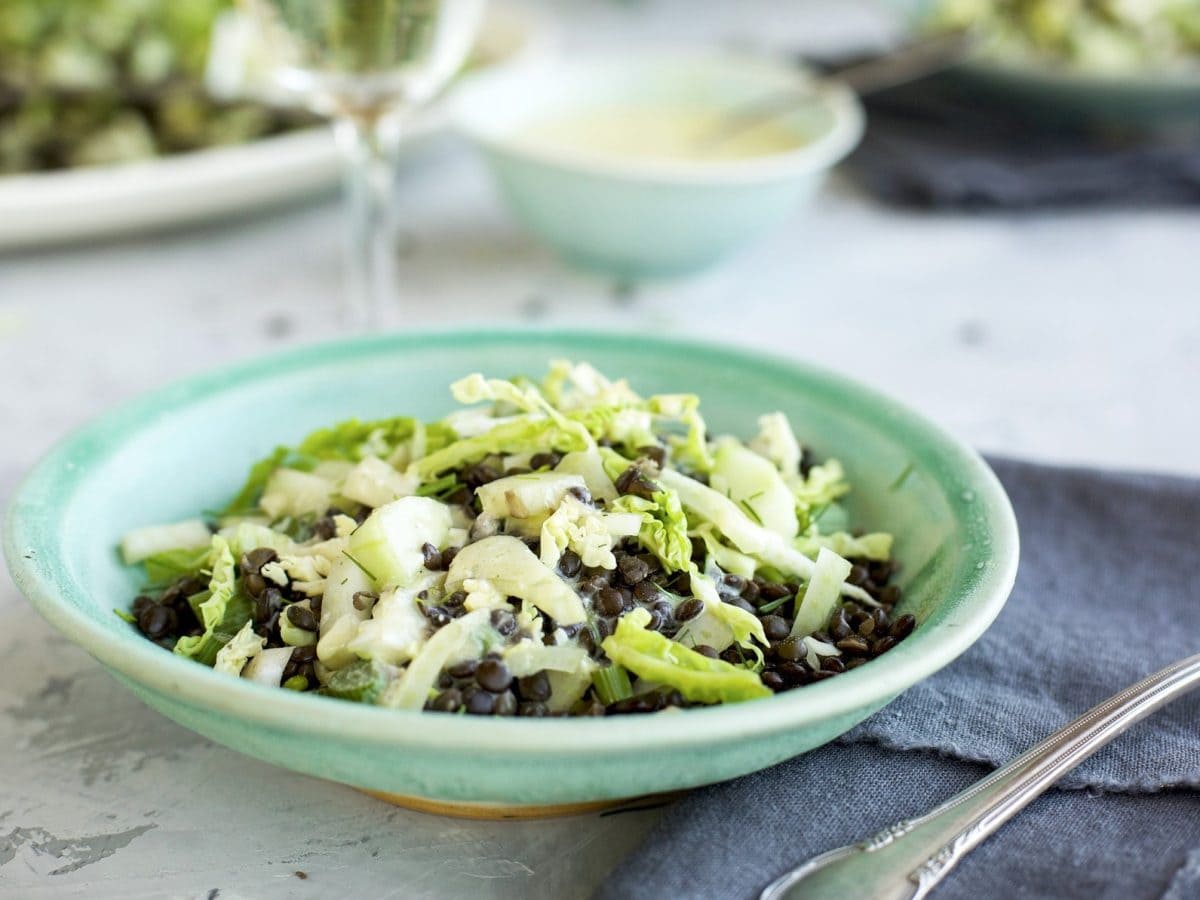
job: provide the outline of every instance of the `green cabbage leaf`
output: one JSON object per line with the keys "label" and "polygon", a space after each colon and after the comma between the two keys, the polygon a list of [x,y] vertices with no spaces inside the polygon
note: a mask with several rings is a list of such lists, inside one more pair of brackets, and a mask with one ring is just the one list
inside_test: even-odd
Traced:
{"label": "green cabbage leaf", "polygon": [[204,628],[203,635],[179,637],[174,648],[176,654],[191,658],[210,666],[214,665],[218,652],[252,619],[252,602],[237,586],[233,554],[226,540],[219,535],[212,537],[213,569],[206,598],[197,604],[198,615]]}
{"label": "green cabbage leaf", "polygon": [[619,620],[614,633],[603,641],[602,648],[612,661],[647,681],[676,689],[691,701],[705,703],[737,702],[770,696],[772,692],[761,681],[754,671],[702,655],[648,628],[650,614],[642,609],[636,609]]}

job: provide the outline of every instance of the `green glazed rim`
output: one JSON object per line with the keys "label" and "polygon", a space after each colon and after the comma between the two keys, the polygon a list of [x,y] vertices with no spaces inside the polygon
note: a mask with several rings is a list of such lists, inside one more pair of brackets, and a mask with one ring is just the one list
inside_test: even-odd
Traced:
{"label": "green glazed rim", "polygon": [[[809,365],[711,343],[616,333],[500,329],[379,335],[302,347],[189,378],[130,401],[74,432],[52,449],[21,483],[8,510],[4,551],[17,587],[48,622],[106,666],[163,695],[246,722],[371,744],[520,753],[700,746],[717,737],[745,739],[791,731],[886,701],[954,660],[977,640],[1000,612],[1015,580],[1019,550],[1017,525],[1009,500],[995,475],[977,453],[911,410],[849,379]],[[669,715],[641,716],[633,729],[604,718],[521,719],[444,716],[366,706],[318,696],[303,695],[234,678],[166,652],[131,632],[126,636],[102,628],[77,609],[89,605],[87,588],[54,562],[66,553],[59,536],[59,513],[88,478],[91,465],[118,453],[143,425],[188,404],[255,381],[313,366],[421,349],[493,346],[514,343],[569,344],[586,353],[588,347],[693,354],[713,363],[766,374],[780,381],[834,394],[861,420],[886,422],[893,433],[901,433],[914,462],[970,493],[978,531],[989,539],[972,541],[964,550],[960,593],[935,628],[919,628],[896,648],[862,668],[775,697],[739,704],[679,710]]]}

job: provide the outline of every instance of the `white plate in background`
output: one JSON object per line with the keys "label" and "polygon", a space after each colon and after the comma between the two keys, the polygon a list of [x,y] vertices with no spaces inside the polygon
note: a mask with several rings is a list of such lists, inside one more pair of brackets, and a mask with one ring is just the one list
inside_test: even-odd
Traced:
{"label": "white plate in background", "polygon": [[[332,188],[339,176],[339,159],[329,129],[317,126],[243,144],[166,156],[140,162],[49,172],[0,176],[0,250],[123,235],[198,222],[282,203]],[[502,64],[526,60],[547,51],[551,44],[551,28],[527,7],[509,3],[492,3],[480,35],[479,46],[485,56]],[[445,107],[437,103],[414,120],[405,141],[407,150],[445,129],[448,123]]]}

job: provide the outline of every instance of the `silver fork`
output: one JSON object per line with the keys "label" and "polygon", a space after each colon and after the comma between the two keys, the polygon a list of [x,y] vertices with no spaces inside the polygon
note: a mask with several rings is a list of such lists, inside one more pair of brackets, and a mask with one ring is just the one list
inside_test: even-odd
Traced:
{"label": "silver fork", "polygon": [[870,897],[874,900],[916,900],[927,896],[950,871],[968,853],[1066,773],[1138,721],[1200,685],[1200,653],[1177,662],[1114,695],[1022,755],[932,811],[914,819],[898,822],[868,840],[824,853],[780,877],[763,891],[759,900],[823,900],[827,898]]}

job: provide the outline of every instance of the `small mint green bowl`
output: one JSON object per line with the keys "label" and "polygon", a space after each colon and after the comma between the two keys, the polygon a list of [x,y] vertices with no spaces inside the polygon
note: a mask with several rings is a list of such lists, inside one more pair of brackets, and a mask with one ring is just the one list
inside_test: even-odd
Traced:
{"label": "small mint green bowl", "polygon": [[[418,807],[467,815],[515,816],[572,810],[642,795],[684,789],[753,772],[830,741],[912,685],[951,662],[983,633],[1006,601],[1017,567],[1018,535],[1011,506],[992,472],[973,451],[889,398],[820,369],[711,345],[620,335],[491,331],[373,337],[310,347],[217,371],[151,393],[104,416],[61,443],[27,475],[9,509],[4,551],[17,585],[49,623],[89,652],[142,700],[183,725],[231,748],[290,769],[366,789]],[[904,605],[921,623],[911,637],[885,655],[847,674],[772,698],[743,704],[606,719],[481,718],[387,710],[275,689],[223,675],[153,646],[112,613],[137,592],[138,575],[120,565],[114,548],[123,531],[142,524],[181,519],[220,505],[236,489],[249,463],[274,446],[334,420],[411,413],[431,419],[450,411],[449,383],[475,369],[498,376],[537,371],[558,356],[590,361],[604,371],[625,376],[642,392],[695,391],[714,430],[750,434],[761,411],[783,410],[819,455],[841,457],[856,488],[847,500],[855,522],[896,533]]]}
{"label": "small mint green bowl", "polygon": [[[501,69],[472,76],[456,92],[454,117],[459,129],[480,148],[504,199],[517,219],[570,262],[589,269],[629,278],[676,276],[707,268],[757,238],[809,202],[831,167],[851,151],[863,132],[863,112],[849,88],[826,83],[818,86],[794,62],[717,53],[665,52],[557,61]],[[773,120],[805,142],[789,151],[731,160],[687,161],[622,158],[581,149],[554,149],[525,134],[529,125],[554,118],[610,109],[669,109],[711,112],[759,110],[766,101],[782,110]],[[792,108],[779,100],[791,97]]]}

